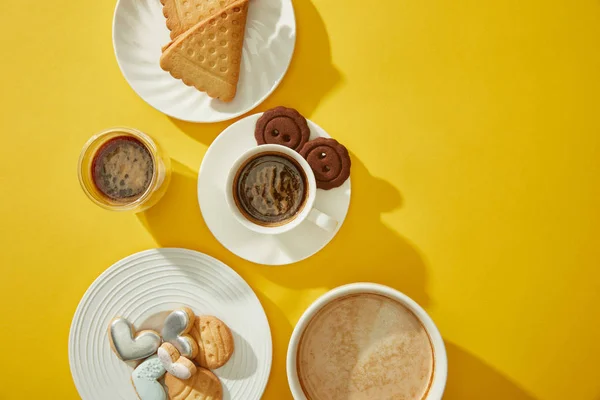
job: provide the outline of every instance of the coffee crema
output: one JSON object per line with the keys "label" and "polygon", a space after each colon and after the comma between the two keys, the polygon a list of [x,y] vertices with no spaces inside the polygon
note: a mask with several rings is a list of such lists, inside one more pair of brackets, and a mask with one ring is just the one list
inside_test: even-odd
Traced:
{"label": "coffee crema", "polygon": [[142,142],[135,138],[129,136],[115,137],[103,144],[94,156],[92,164],[92,179],[97,189],[105,196],[114,201],[126,203],[135,201],[143,195],[150,185],[154,172],[154,163],[150,152]]}
{"label": "coffee crema", "polygon": [[308,190],[304,171],[292,158],[280,153],[263,153],[247,161],[239,170],[234,180],[233,186],[233,197],[240,212],[250,221],[263,226],[277,226],[285,224],[294,218],[302,209],[305,204]]}
{"label": "coffee crema", "polygon": [[425,400],[432,381],[434,365],[433,347],[426,329],[416,315],[399,302],[381,295],[365,293],[347,296],[333,301],[320,309],[308,324],[301,337],[297,352],[297,375],[306,397],[310,400]]}

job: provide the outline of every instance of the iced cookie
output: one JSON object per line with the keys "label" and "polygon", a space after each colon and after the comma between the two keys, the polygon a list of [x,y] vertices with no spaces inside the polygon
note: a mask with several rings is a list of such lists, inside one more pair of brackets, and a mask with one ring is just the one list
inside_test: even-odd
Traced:
{"label": "iced cookie", "polygon": [[155,356],[153,356],[144,361],[136,368],[132,374],[132,382],[139,399],[144,400],[167,400],[167,395],[163,387],[157,380],[161,378],[166,372],[162,365],[161,361]]}
{"label": "iced cookie", "polygon": [[227,325],[217,318],[213,316],[198,316],[195,320],[192,329],[190,333],[198,344],[199,350],[195,360],[202,368],[215,369],[224,365],[231,357],[234,351],[234,342],[232,334]]}
{"label": "iced cookie", "polygon": [[198,345],[194,339],[188,334],[192,328],[193,322],[194,324],[195,315],[191,309],[184,307],[184,308],[176,310],[170,313],[165,320],[162,332],[163,341],[171,343],[178,351],[181,355],[190,359],[195,358],[198,352]]}
{"label": "iced cookie", "polygon": [[189,379],[185,380],[181,380],[170,374],[166,374],[165,380],[165,384],[168,390],[170,400],[222,400],[223,396],[223,390],[219,378],[210,371],[203,368],[198,368],[196,373]]}
{"label": "iced cookie", "polygon": [[166,371],[172,375],[180,379],[188,379],[195,374],[197,369],[194,363],[188,359],[180,355],[179,351],[171,343],[164,343],[158,350],[158,357]]}
{"label": "iced cookie", "polygon": [[317,139],[307,142],[299,152],[308,162],[315,175],[317,187],[321,189],[329,190],[340,186],[349,178],[350,174],[351,161],[349,153],[345,147],[334,139],[324,138],[317,138]]}
{"label": "iced cookie", "polygon": [[132,324],[126,318],[118,317],[111,321],[108,328],[108,335],[110,343],[112,349],[119,358],[124,361],[137,360],[143,359],[155,354],[161,343],[161,338],[157,332],[150,330],[144,330],[136,333]]}
{"label": "iced cookie", "polygon": [[306,120],[297,110],[280,106],[267,111],[261,116],[257,122],[255,130],[255,138],[258,145],[269,144],[276,144],[288,147],[298,152],[308,140],[310,136],[310,130]]}

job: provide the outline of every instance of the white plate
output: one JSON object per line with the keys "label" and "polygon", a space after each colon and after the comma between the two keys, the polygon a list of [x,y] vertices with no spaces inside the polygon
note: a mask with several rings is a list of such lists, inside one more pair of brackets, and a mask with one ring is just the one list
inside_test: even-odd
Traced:
{"label": "white plate", "polygon": [[169,32],[162,11],[160,0],[118,0],[113,21],[113,44],[118,64],[125,78],[138,95],[157,110],[175,118],[192,122],[217,122],[234,118],[256,107],[268,97],[278,85],[287,71],[294,50],[296,35],[296,28],[294,12],[291,0],[251,0],[246,28],[241,69],[237,95],[232,102],[226,103],[211,98],[206,94],[188,86],[160,68],[159,63],[162,46],[170,42]]}
{"label": "white plate", "polygon": [[272,360],[272,345],[270,329],[264,310],[251,288],[236,272],[219,261],[201,253],[183,249],[158,249],[137,253],[118,262],[105,271],[90,287],[83,297],[73,318],[69,339],[69,359],[72,376],[82,400],[136,400],[137,396],[130,381],[132,367],[118,359],[110,347],[107,333],[108,321],[117,316],[127,317],[137,328],[158,328],[157,324],[167,311],[186,305],[191,307],[195,313],[214,315],[223,320],[231,329],[234,335],[235,349],[233,356],[225,366],[214,371],[220,378],[224,388],[224,399],[239,400],[260,400],[269,377]]}
{"label": "white plate", "polygon": [[[218,241],[230,251],[238,256],[255,263],[269,265],[284,265],[300,261],[313,255],[326,246],[335,236],[341,227],[348,211],[351,192],[350,178],[340,187],[330,190],[318,190],[314,204],[317,209],[335,218],[339,223],[335,232],[328,232],[319,228],[310,221],[305,221],[296,228],[286,233],[278,235],[266,235],[257,233],[248,229],[239,223],[231,213],[228,207],[225,195],[225,184],[230,167],[239,156],[250,148],[257,146],[254,134],[256,122],[263,113],[249,116],[231,125],[216,138],[207,151],[201,164],[198,181],[198,197],[202,214],[207,226]],[[311,121],[307,121],[311,132],[311,140],[318,137],[330,137],[323,129]]]}

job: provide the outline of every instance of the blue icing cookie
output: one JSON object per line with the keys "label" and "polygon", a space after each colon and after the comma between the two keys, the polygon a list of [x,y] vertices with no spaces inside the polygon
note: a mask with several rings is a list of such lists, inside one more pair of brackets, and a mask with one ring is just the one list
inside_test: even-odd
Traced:
{"label": "blue icing cookie", "polygon": [[167,400],[167,395],[162,385],[157,380],[161,378],[166,372],[157,356],[152,356],[140,364],[132,373],[132,381],[139,398],[142,400]]}

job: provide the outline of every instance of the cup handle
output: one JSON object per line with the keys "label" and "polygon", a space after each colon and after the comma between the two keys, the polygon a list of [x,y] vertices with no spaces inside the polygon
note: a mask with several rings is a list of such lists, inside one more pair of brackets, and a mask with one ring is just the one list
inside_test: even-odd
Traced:
{"label": "cup handle", "polygon": [[338,224],[336,220],[324,213],[314,208],[313,208],[308,215],[308,219],[319,227],[329,232],[333,232],[336,228]]}

